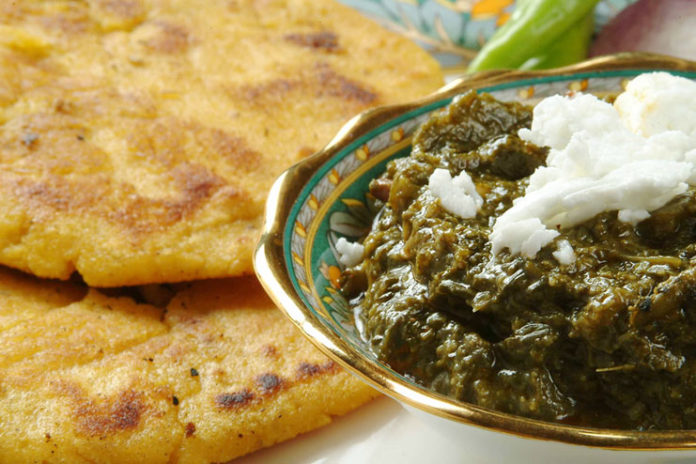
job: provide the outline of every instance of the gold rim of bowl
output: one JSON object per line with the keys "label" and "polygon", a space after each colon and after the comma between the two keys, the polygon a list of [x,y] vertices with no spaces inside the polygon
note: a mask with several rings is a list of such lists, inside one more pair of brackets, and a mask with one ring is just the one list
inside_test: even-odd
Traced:
{"label": "gold rim of bowl", "polygon": [[255,272],[269,295],[310,341],[322,351],[380,391],[411,406],[452,421],[479,426],[492,430],[530,438],[553,440],[573,444],[626,450],[687,449],[696,448],[696,430],[640,431],[588,428],[536,420],[508,414],[461,402],[408,383],[396,377],[387,370],[365,359],[353,350],[345,340],[319,322],[307,309],[295,291],[285,266],[283,248],[283,230],[292,206],[306,183],[320,167],[354,140],[372,129],[416,108],[478,88],[525,79],[581,73],[636,69],[642,70],[655,69],[696,72],[696,62],[665,56],[640,53],[626,53],[596,58],[560,69],[540,71],[487,71],[462,77],[423,98],[407,104],[380,107],[363,112],[348,121],[324,149],[288,169],[274,183],[267,200],[263,233],[254,256]]}

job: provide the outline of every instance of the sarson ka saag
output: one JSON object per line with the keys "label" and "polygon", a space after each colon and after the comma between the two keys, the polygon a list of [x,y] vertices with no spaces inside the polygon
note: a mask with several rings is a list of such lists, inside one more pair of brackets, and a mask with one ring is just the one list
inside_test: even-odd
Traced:
{"label": "sarson ka saag", "polygon": [[639,430],[696,428],[696,99],[696,82],[662,73],[639,75],[611,105],[590,95],[554,96],[533,108],[517,103],[503,103],[485,94],[467,93],[430,118],[415,134],[411,156],[391,161],[383,175],[371,183],[370,189],[383,205],[345,276],[343,287],[364,327],[363,335],[379,358],[397,371],[434,390],[462,401],[522,416],[581,425]]}

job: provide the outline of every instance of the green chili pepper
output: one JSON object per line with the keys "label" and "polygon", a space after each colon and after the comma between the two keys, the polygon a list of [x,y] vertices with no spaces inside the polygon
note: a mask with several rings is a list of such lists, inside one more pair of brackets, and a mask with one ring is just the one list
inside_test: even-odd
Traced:
{"label": "green chili pepper", "polygon": [[524,70],[539,69],[549,69],[567,65],[584,60],[587,56],[591,38],[594,31],[594,15],[592,11],[565,32],[549,47],[540,54],[529,59],[522,64],[519,68]]}
{"label": "green chili pepper", "polygon": [[[516,7],[507,23],[502,26],[488,41],[467,68],[470,72],[491,69],[507,69],[518,68],[531,58],[543,56],[563,35],[571,31],[574,26],[581,26],[581,20],[591,13],[598,0],[518,0]],[[579,40],[585,36],[575,39]]]}

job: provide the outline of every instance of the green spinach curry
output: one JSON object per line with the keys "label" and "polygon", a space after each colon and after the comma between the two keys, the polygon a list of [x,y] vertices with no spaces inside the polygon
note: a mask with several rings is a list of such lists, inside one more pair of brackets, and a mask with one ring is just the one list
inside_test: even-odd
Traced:
{"label": "green spinach curry", "polygon": [[[390,162],[383,176],[371,182],[371,192],[383,204],[364,243],[364,260],[344,273],[344,289],[364,327],[363,334],[378,357],[399,372],[436,391],[460,400],[518,415],[580,425],[642,430],[696,428],[696,233],[696,191],[689,190],[635,226],[618,221],[616,212],[604,213],[564,231],[557,240],[568,240],[577,256],[573,264],[561,265],[553,256],[553,244],[542,249],[533,259],[512,255],[506,250],[493,257],[488,236],[496,217],[509,208],[515,198],[524,194],[528,176],[545,161],[547,149],[522,141],[516,131],[531,124],[531,108],[470,92],[434,116],[415,133],[411,156]],[[484,202],[475,218],[463,219],[446,211],[428,189],[428,178],[436,168],[448,169],[453,176],[467,170]]]}

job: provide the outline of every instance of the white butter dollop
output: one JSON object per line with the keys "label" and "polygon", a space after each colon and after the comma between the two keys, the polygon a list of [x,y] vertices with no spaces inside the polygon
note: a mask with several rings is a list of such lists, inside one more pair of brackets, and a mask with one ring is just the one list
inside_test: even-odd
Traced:
{"label": "white butter dollop", "polygon": [[429,178],[428,188],[434,196],[440,199],[441,206],[446,210],[463,218],[470,218],[475,217],[483,203],[483,199],[478,193],[474,184],[470,176],[464,170],[453,179],[447,169],[436,168]]}
{"label": "white butter dollop", "polygon": [[[515,200],[512,206],[496,220],[490,237],[494,254],[506,248],[512,253],[531,257],[560,234],[556,230],[576,225],[606,211],[618,211],[618,220],[635,224],[647,218],[650,212],[661,207],[696,183],[696,83],[688,79],[659,72],[640,75],[631,81],[612,105],[586,93],[568,97],[555,96],[544,99],[534,108],[532,128],[519,130],[520,137],[537,145],[550,147],[546,166],[540,167],[531,175],[525,195]],[[554,256],[563,264],[572,258],[565,245],[560,245]]]}

